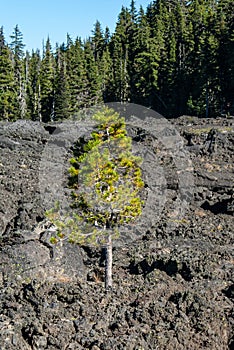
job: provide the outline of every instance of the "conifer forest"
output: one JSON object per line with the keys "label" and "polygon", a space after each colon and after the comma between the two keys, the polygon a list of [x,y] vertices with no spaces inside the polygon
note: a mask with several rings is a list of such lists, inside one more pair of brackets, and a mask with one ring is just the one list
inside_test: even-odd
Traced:
{"label": "conifer forest", "polygon": [[30,119],[46,122],[76,117],[79,110],[105,102],[129,102],[143,105],[154,109],[168,118],[183,115],[211,117],[233,113],[234,109],[234,17],[233,0],[156,0],[151,2],[146,9],[136,8],[135,1],[131,0],[128,8],[122,6],[113,34],[107,27],[103,28],[99,21],[95,23],[90,37],[84,41],[81,37],[71,38],[68,33],[66,42],[57,44],[54,50],[48,37],[41,50],[26,51],[20,26],[16,24],[8,44],[4,35],[4,27],[0,28],[0,120]]}

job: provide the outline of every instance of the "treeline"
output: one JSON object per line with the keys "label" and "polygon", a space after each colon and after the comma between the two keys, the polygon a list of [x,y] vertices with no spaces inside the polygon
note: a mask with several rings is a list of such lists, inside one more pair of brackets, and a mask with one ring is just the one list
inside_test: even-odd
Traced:
{"label": "treeline", "polygon": [[0,120],[15,120],[19,118],[25,118],[47,122],[76,116],[81,109],[104,102],[131,102],[151,107],[169,118],[185,114],[204,116],[232,113],[234,108],[234,21],[233,0],[159,0],[151,2],[145,12],[142,7],[136,9],[134,0],[132,0],[128,8],[122,7],[116,25],[115,31],[111,34],[107,27],[104,31],[97,20],[89,40],[83,40],[78,37],[74,40],[68,35],[66,43],[59,44],[53,52],[48,38],[41,53],[37,50],[30,53],[24,50],[23,36],[18,26],[15,27],[9,45],[5,40],[3,27],[0,31]]}

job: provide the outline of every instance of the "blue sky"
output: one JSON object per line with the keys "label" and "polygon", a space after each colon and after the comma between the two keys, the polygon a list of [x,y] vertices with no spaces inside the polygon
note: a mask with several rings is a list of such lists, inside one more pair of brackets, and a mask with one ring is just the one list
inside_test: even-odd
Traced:
{"label": "blue sky", "polygon": [[[23,38],[26,49],[30,51],[38,48],[41,50],[43,41],[49,36],[54,49],[56,43],[66,42],[66,36],[67,32],[74,39],[78,36],[85,38],[91,35],[94,24],[98,19],[101,23],[104,30],[107,25],[113,33],[115,25],[122,6],[129,7],[131,0],[41,0],[1,0],[0,13],[0,26],[3,26],[6,42],[10,41],[9,35],[11,35],[17,23],[20,30],[23,34]],[[145,9],[152,0],[136,0],[136,6],[138,9],[141,4]]]}

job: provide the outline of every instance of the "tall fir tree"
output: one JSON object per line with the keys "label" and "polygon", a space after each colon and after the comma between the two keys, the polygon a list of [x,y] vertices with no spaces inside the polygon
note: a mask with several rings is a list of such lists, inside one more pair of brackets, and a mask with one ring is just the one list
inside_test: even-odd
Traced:
{"label": "tall fir tree", "polygon": [[129,60],[129,37],[128,32],[131,21],[131,17],[130,13],[128,9],[123,6],[119,15],[115,31],[111,39],[110,45],[110,49],[112,58],[113,69],[114,75],[114,83],[115,99],[116,101],[125,102],[130,100],[130,87],[129,66],[128,68]]}
{"label": "tall fir tree", "polygon": [[105,102],[111,102],[113,101],[115,96],[114,85],[114,75],[113,70],[112,61],[109,48],[109,44],[108,46],[107,44],[103,52],[102,58],[99,65],[99,73],[101,76],[101,88],[103,100]]}
{"label": "tall fir tree", "polygon": [[12,55],[16,85],[18,104],[17,112],[18,118],[25,118],[27,113],[26,96],[26,90],[25,73],[23,69],[24,68],[23,63],[23,58],[25,54],[24,51],[23,35],[18,26],[17,24],[12,34],[10,37],[11,39],[10,47],[12,51]]}
{"label": "tall fir tree", "polygon": [[216,34],[217,36],[219,45],[217,51],[217,59],[219,68],[219,72],[220,102],[220,110],[222,115],[229,114],[234,111],[234,99],[233,95],[234,87],[234,23],[233,4],[233,0],[220,0],[217,6]]}
{"label": "tall fir tree", "polygon": [[56,65],[55,84],[54,110],[54,119],[56,120],[60,120],[65,119],[69,117],[69,92],[68,87],[67,72],[66,61],[65,50],[61,47],[57,49]]}
{"label": "tall fir tree", "polygon": [[16,87],[17,87],[14,74],[14,68],[13,63],[11,57],[11,52],[9,48],[5,42],[4,31],[2,26],[0,29],[0,119],[7,120],[14,120],[18,118],[17,103],[17,92]]}
{"label": "tall fir tree", "polygon": [[99,104],[102,100],[102,91],[101,87],[102,81],[101,76],[99,73],[98,65],[95,61],[94,53],[92,49],[92,42],[91,40],[87,40],[84,44],[84,51],[85,65],[88,84],[87,87],[88,98],[86,103],[86,107],[87,107]]}
{"label": "tall fir tree", "polygon": [[41,114],[43,122],[47,122],[53,120],[54,116],[54,90],[55,68],[55,62],[50,43],[50,39],[48,38],[45,46],[41,63],[40,70],[40,83],[39,92],[41,104]]}
{"label": "tall fir tree", "polygon": [[42,120],[41,109],[41,92],[40,79],[41,59],[39,49],[34,52],[33,50],[31,56],[29,57],[28,68],[27,90],[27,104],[30,115],[32,120],[38,120],[38,121]]}
{"label": "tall fir tree", "polygon": [[92,33],[93,34],[91,40],[92,45],[92,49],[94,53],[94,56],[95,62],[99,63],[101,60],[103,53],[103,52],[105,45],[105,39],[101,25],[102,24],[98,21],[97,20],[94,26],[94,29]]}
{"label": "tall fir tree", "polygon": [[134,37],[135,45],[135,55],[133,61],[133,72],[131,80],[132,101],[148,106],[152,106],[153,102],[153,97],[157,90],[158,86],[158,72],[159,58],[156,38],[151,36],[151,29],[148,22],[147,18],[142,7],[141,6],[139,13],[137,30]]}
{"label": "tall fir tree", "polygon": [[85,107],[87,103],[88,95],[88,81],[86,72],[84,52],[82,40],[77,37],[74,43],[69,43],[66,54],[67,64],[68,93],[68,99],[69,115],[74,116],[79,113],[79,109]]}

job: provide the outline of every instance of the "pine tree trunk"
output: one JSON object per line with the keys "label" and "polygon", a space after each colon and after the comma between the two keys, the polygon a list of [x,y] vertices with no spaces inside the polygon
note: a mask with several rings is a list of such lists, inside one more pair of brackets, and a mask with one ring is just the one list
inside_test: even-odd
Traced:
{"label": "pine tree trunk", "polygon": [[210,117],[209,116],[209,83],[207,80],[206,91],[206,118]]}
{"label": "pine tree trunk", "polygon": [[111,235],[109,235],[108,238],[108,242],[106,248],[106,254],[105,271],[105,288],[107,289],[112,287],[112,242]]}

